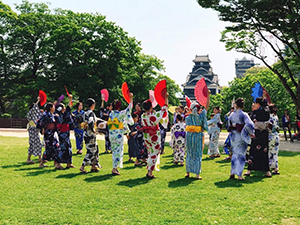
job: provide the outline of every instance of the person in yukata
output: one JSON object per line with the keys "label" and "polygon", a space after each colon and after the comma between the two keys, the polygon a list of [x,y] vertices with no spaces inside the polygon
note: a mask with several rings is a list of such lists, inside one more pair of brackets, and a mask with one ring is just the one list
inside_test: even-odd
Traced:
{"label": "person in yukata", "polygon": [[71,111],[72,95],[69,95],[69,102],[67,108],[63,103],[59,103],[57,107],[57,110],[59,114],[58,121],[59,119],[59,124],[57,125],[58,129],[58,134],[60,146],[59,156],[60,160],[60,163],[67,163],[66,169],[72,168],[76,168],[75,167],[72,163],[72,147],[70,139],[70,129],[73,129],[74,125],[73,115],[72,115]]}
{"label": "person in yukata", "polygon": [[220,157],[220,154],[218,146],[219,141],[219,137],[221,130],[221,121],[220,116],[221,108],[217,106],[213,108],[214,118],[208,121],[207,120],[207,125],[211,127],[208,133],[210,136],[209,142],[208,153],[209,157],[212,158]]}
{"label": "person in yukata", "polygon": [[210,91],[207,92],[208,96],[207,103],[204,110],[196,101],[191,104],[191,114],[185,119],[186,125],[186,173],[185,177],[188,178],[190,177],[190,173],[196,174],[196,180],[202,180],[202,177],[200,176],[201,170],[202,161],[202,157],[204,146],[204,135],[203,131],[208,129],[207,124],[207,119],[206,115],[209,104]]}
{"label": "person in yukata", "polygon": [[80,125],[83,121],[84,111],[81,109],[83,109],[83,105],[82,102],[78,102],[75,107],[77,109],[72,113],[74,116],[74,132],[76,140],[76,144],[77,154],[82,154],[83,144],[83,137],[84,129],[80,127]]}
{"label": "person in yukata", "polygon": [[61,170],[65,168],[61,166],[60,162],[59,153],[60,147],[57,132],[57,126],[59,122],[57,115],[54,114],[55,110],[55,105],[52,103],[48,103],[46,106],[46,111],[40,120],[38,120],[37,125],[38,129],[43,129],[42,133],[44,134],[45,150],[43,154],[42,161],[41,161],[39,166],[42,167],[46,167],[45,163],[53,159],[55,168]]}
{"label": "person in yukata", "polygon": [[272,177],[272,174],[270,173],[269,158],[269,140],[268,125],[270,117],[270,112],[266,107],[264,99],[260,97],[255,99],[254,110],[252,113],[251,118],[254,123],[255,129],[255,137],[256,138],[252,139],[248,163],[248,169],[244,176],[250,176],[251,170],[260,171],[264,172],[266,177]]}
{"label": "person in yukata", "polygon": [[133,125],[133,122],[131,114],[133,105],[133,95],[134,94],[130,93],[130,102],[128,106],[125,110],[121,111],[120,112],[121,106],[121,101],[115,100],[113,103],[113,109],[110,114],[108,119],[109,137],[111,145],[112,155],[113,167],[112,171],[112,175],[120,175],[119,170],[118,172],[118,167],[123,168],[123,157],[124,141],[123,137],[124,137],[125,126],[128,127],[128,125]]}
{"label": "person in yukata", "polygon": [[274,175],[279,175],[278,157],[279,149],[279,123],[277,113],[277,108],[275,104],[271,104],[270,106],[269,104],[270,115],[269,134],[269,165],[271,170],[275,170],[271,173]]}
{"label": "person in yukata", "polygon": [[38,97],[36,103],[32,104],[29,108],[30,109],[28,113],[27,112],[27,117],[28,121],[27,128],[29,135],[29,142],[28,155],[26,163],[28,164],[32,164],[36,163],[30,159],[32,155],[40,157],[39,158],[39,162],[41,162],[41,157],[43,144],[41,143],[40,134],[40,129],[37,128],[37,122],[42,116],[43,115],[40,110],[38,106],[39,100],[40,102],[40,97]]}
{"label": "person in yukata", "polygon": [[85,166],[91,166],[91,172],[98,172],[101,167],[99,163],[99,151],[96,137],[97,131],[96,125],[98,120],[93,111],[95,108],[96,103],[94,99],[90,98],[87,100],[87,104],[88,110],[85,112],[84,117],[84,139],[87,151],[86,155],[83,161],[82,165],[79,170],[83,173],[87,173],[86,169],[85,171]]}
{"label": "person in yukata", "polygon": [[245,180],[242,176],[243,171],[245,166],[246,158],[247,145],[251,143],[251,138],[254,134],[254,124],[247,113],[243,112],[244,105],[244,101],[241,97],[236,100],[236,110],[229,116],[228,123],[228,129],[230,132],[229,137],[232,149],[231,166],[231,172],[230,179],[234,179],[236,174],[238,176],[238,180]]}
{"label": "person in yukata", "polygon": [[160,111],[154,111],[153,109],[151,100],[147,100],[143,102],[143,107],[145,111],[142,116],[141,119],[142,130],[144,134],[144,141],[148,152],[147,167],[147,171],[146,177],[150,179],[154,179],[153,170],[159,170],[160,155],[161,149],[161,135],[160,131],[159,126],[160,121],[167,115],[168,106],[168,98],[169,94],[166,92],[165,99],[165,104]]}
{"label": "person in yukata", "polygon": [[181,166],[184,166],[185,146],[185,136],[186,138],[185,126],[186,126],[184,122],[183,121],[183,117],[179,114],[178,116],[177,114],[176,124],[174,124],[171,130],[171,137],[170,146],[173,150],[174,154],[174,158],[173,161],[175,165],[176,163],[176,166],[179,162]]}
{"label": "person in yukata", "polygon": [[[104,108],[104,98],[102,98],[101,106],[100,111],[100,118],[105,121],[108,121],[110,112],[111,112],[113,108],[111,103],[106,107],[108,108]],[[106,128],[106,129],[101,132],[105,135],[105,153],[111,153],[111,145],[109,137],[109,130],[107,125]]]}

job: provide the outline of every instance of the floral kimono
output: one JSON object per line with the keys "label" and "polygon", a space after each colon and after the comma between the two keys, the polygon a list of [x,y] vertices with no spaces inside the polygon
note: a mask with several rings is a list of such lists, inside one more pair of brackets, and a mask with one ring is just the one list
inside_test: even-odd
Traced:
{"label": "floral kimono", "polygon": [[219,151],[218,145],[219,139],[219,137],[221,130],[218,125],[219,125],[220,121],[221,123],[220,115],[218,112],[211,120],[207,121],[207,125],[210,126],[211,126],[208,132],[208,133],[210,136],[208,151],[208,155],[216,155],[220,154]]}
{"label": "floral kimono", "polygon": [[85,112],[84,117],[84,121],[86,124],[86,126],[84,130],[84,138],[87,151],[86,155],[83,161],[82,166],[94,165],[97,167],[101,167],[99,163],[99,151],[97,142],[96,137],[96,129],[95,125],[97,121],[97,119],[93,111],[89,109],[89,110]]}
{"label": "floral kimono", "polygon": [[229,135],[232,150],[231,169],[231,174],[235,174],[241,177],[245,166],[247,146],[251,143],[251,139],[250,134],[254,134],[254,124],[250,118],[248,114],[239,109],[240,110],[235,110],[230,116],[228,121],[230,134]]}
{"label": "floral kimono", "polygon": [[132,125],[134,124],[133,120],[131,116],[132,107],[132,103],[130,103],[126,109],[122,111],[112,110],[109,116],[108,122],[107,122],[109,130],[109,137],[111,145],[112,155],[113,164],[113,168],[119,168],[117,167],[123,168],[123,157],[124,141],[123,139],[125,126],[127,126],[127,124]]}
{"label": "floral kimono", "polygon": [[27,118],[29,122],[28,124],[29,142],[28,155],[41,156],[43,144],[41,143],[40,136],[40,131],[36,126],[38,120],[42,117],[42,113],[41,113],[39,108],[37,104],[34,104],[34,105],[31,109],[27,114]]}
{"label": "floral kimono", "polygon": [[78,110],[73,111],[73,113],[75,117],[74,130],[76,141],[76,149],[78,150],[82,150],[83,148],[83,137],[84,129],[81,129],[80,126],[81,120],[83,120],[84,112],[82,109],[79,113]]}
{"label": "floral kimono", "polygon": [[[161,148],[161,136],[159,127],[159,123],[162,123],[162,121],[167,119],[167,112],[168,108],[167,106],[163,106],[160,111],[154,112],[156,111],[146,112],[144,113],[141,118],[141,122],[142,128],[144,135],[144,142],[148,152],[147,166],[147,170],[153,171],[154,169],[159,170],[159,160]],[[166,121],[165,120],[163,125],[164,125]]]}
{"label": "floral kimono", "polygon": [[50,160],[52,159],[58,163],[60,163],[59,154],[60,147],[58,138],[57,133],[58,117],[53,114],[47,111],[37,123],[37,127],[41,129],[44,129],[44,134],[45,150],[43,154],[43,160]]}
{"label": "floral kimono", "polygon": [[61,164],[62,163],[72,163],[72,148],[70,140],[70,128],[72,128],[74,122],[71,114],[71,110],[69,106],[68,105],[65,111],[65,112],[60,114],[58,118],[59,119],[58,130],[58,134],[60,146],[59,156]]}
{"label": "floral kimono", "polygon": [[185,150],[185,139],[186,135],[185,126],[186,126],[184,122],[179,122],[174,125],[173,126],[171,130],[171,138],[170,145],[174,152],[174,162],[178,162],[182,163],[184,162]]}
{"label": "floral kimono", "polygon": [[278,168],[278,160],[279,142],[279,134],[278,132],[279,128],[279,124],[277,115],[273,114],[270,114],[270,124],[269,143],[269,161],[270,169],[273,169]]}

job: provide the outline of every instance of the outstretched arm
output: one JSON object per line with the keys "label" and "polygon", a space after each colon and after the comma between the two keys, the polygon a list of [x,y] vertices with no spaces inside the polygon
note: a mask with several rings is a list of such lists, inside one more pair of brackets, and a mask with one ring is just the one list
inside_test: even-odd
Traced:
{"label": "outstretched arm", "polygon": [[205,108],[207,112],[209,107],[210,101],[210,95],[211,93],[209,89],[207,92],[208,97],[207,98],[207,102]]}

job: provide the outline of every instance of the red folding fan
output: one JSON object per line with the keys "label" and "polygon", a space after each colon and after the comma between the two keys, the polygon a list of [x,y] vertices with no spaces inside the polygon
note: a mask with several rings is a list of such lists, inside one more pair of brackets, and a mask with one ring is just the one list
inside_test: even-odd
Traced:
{"label": "red folding fan", "polygon": [[208,95],[208,89],[204,78],[201,78],[197,83],[195,87],[194,94],[196,99],[201,105],[206,106]]}
{"label": "red folding fan", "polygon": [[103,101],[107,102],[109,98],[109,93],[107,89],[102,89],[101,92],[101,97],[105,100]]}
{"label": "red folding fan", "polygon": [[47,96],[45,92],[41,90],[39,90],[39,92],[40,102],[41,106],[45,105],[45,104],[47,101]]}
{"label": "red folding fan", "polygon": [[[69,93],[66,86],[64,86],[68,97],[71,95]],[[73,105],[73,102],[71,102],[71,105]]]}
{"label": "red folding fan", "polygon": [[186,103],[188,108],[190,108],[191,104],[191,101],[188,96],[185,95]]}
{"label": "red folding fan", "polygon": [[126,82],[125,81],[122,85],[122,93],[124,98],[129,105],[130,102],[130,92],[128,86]]}
{"label": "red folding fan", "polygon": [[165,99],[166,101],[165,96],[167,91],[166,80],[163,80],[159,82],[156,86],[154,90],[154,92],[155,98],[157,102],[161,107],[165,105]]}

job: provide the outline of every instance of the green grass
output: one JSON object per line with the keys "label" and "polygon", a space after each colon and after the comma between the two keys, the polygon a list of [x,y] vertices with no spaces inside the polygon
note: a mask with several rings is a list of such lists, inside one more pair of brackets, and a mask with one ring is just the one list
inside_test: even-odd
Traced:
{"label": "green grass", "polygon": [[[230,171],[230,163],[221,161],[226,156],[213,160],[208,160],[205,154],[203,158],[202,171],[203,180],[185,179],[185,168],[172,165],[171,149],[167,146],[166,154],[161,156],[161,172],[154,172],[157,178],[153,180],[146,180],[146,168],[137,168],[125,161],[123,169],[120,169],[121,176],[114,177],[110,175],[112,167],[111,155],[104,155],[104,143],[99,141],[100,151],[100,162],[103,168],[99,173],[80,174],[78,169],[82,162],[84,156],[74,155],[73,160],[77,168],[63,171],[55,171],[52,162],[47,163],[51,167],[40,169],[37,164],[31,165],[25,165],[28,142],[27,138],[14,138],[0,137],[0,224],[256,224],[300,224],[300,174],[299,169],[300,153],[294,152],[280,152],[279,162],[281,175],[269,179],[263,178],[262,173],[257,173],[243,182],[228,179]],[[128,160],[129,155],[125,154],[124,161]]]}

